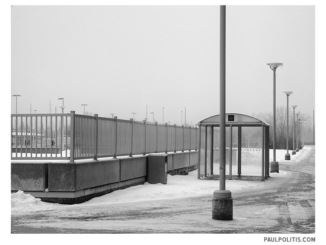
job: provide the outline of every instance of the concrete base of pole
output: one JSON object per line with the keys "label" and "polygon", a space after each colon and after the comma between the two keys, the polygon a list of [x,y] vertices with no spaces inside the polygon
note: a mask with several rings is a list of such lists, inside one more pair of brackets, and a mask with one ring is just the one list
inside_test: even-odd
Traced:
{"label": "concrete base of pole", "polygon": [[292,155],[295,155],[296,154],[296,150],[293,150],[292,153]]}
{"label": "concrete base of pole", "polygon": [[285,160],[291,160],[291,157],[289,153],[286,153],[285,156]]}
{"label": "concrete base of pole", "polygon": [[213,194],[212,207],[212,219],[217,220],[233,220],[233,200],[231,197],[231,192],[227,190],[215,190]]}
{"label": "concrete base of pole", "polygon": [[277,161],[272,161],[271,164],[271,168],[270,172],[272,173],[275,172],[279,173],[279,165]]}

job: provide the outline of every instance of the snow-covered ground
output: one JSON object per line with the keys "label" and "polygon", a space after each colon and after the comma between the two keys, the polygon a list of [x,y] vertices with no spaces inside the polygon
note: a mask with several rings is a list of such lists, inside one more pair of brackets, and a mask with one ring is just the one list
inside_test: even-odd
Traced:
{"label": "snow-covered ground", "polygon": [[[34,197],[21,191],[11,194],[11,210],[12,215],[19,215],[34,212],[49,210],[60,209],[73,211],[74,207],[88,207],[92,208],[99,205],[122,204],[167,199],[171,199],[183,197],[191,197],[212,194],[214,190],[218,189],[219,181],[209,180],[198,180],[197,177],[197,170],[189,173],[189,175],[176,175],[174,176],[168,175],[168,182],[166,185],[160,184],[146,184],[132,187],[122,190],[118,190],[108,194],[92,199],[85,203],[73,205],[65,205],[45,203]],[[248,181],[226,180],[226,188],[232,191],[234,194],[248,190],[265,188],[269,185],[273,185],[273,182],[277,182],[281,178],[283,178],[289,173],[281,170],[279,174],[275,173],[270,174],[272,178],[265,182],[255,181]],[[287,150],[277,150],[276,159],[281,164],[294,164],[308,152],[307,146],[295,155],[291,155],[291,161],[283,161],[286,151]],[[261,175],[261,164],[256,164],[252,165],[248,164],[243,166],[243,173],[248,174]],[[270,154],[272,157],[272,149]],[[234,174],[237,172],[234,169]]]}

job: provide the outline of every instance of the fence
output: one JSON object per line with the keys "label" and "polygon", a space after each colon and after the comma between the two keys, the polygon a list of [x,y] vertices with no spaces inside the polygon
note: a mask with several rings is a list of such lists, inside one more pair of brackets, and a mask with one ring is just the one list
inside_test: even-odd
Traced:
{"label": "fence", "polygon": [[110,118],[98,117],[97,113],[94,116],[78,115],[73,112],[66,114],[11,114],[11,126],[12,130],[11,137],[12,146],[11,155],[11,159],[68,159],[72,162],[76,159],[110,157],[165,152],[172,152],[189,150],[197,150],[198,140],[198,129],[195,127],[189,127],[136,121],[131,120],[123,120],[115,118]]}

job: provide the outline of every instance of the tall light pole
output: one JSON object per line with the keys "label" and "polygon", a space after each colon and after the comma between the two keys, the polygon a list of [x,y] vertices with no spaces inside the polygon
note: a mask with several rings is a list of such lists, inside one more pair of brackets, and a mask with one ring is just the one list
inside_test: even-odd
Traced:
{"label": "tall light pole", "polygon": [[292,155],[295,155],[296,154],[295,145],[295,136],[296,134],[295,131],[296,133],[295,128],[296,130],[295,125],[295,108],[298,106],[296,105],[291,106],[293,107],[293,146]]}
{"label": "tall light pole", "polygon": [[301,149],[302,148],[301,143],[301,118],[299,118],[299,149]]}
{"label": "tall light pole", "polygon": [[153,114],[153,124],[154,122],[154,112],[149,113],[152,114]]}
{"label": "tall light pole", "polygon": [[267,63],[267,64],[273,71],[273,160],[271,163],[271,173],[275,172],[279,173],[279,165],[277,161],[276,160],[276,70],[278,67],[284,65],[281,63]]}
{"label": "tall light pole", "polygon": [[62,105],[61,107],[62,111],[62,115],[64,112],[64,107],[65,109],[64,104],[64,98],[58,98],[58,100],[62,100]]}
{"label": "tall light pole", "polygon": [[87,104],[82,104],[80,105],[84,107],[83,113],[85,116],[85,106],[87,106]]}
{"label": "tall light pole", "polygon": [[17,115],[17,110],[18,112],[17,107],[17,97],[20,97],[22,95],[15,94],[17,95],[13,95],[11,96],[16,97],[16,113]]}
{"label": "tall light pole", "polygon": [[164,125],[164,108],[166,107],[163,107],[163,118],[162,122]]}
{"label": "tall light pole", "polygon": [[286,145],[287,151],[285,155],[285,160],[289,160],[291,159],[290,155],[288,151],[288,145],[289,129],[289,96],[294,92],[288,91],[283,92],[286,94],[287,98],[287,129],[286,133],[287,131],[286,138]]}
{"label": "tall light pole", "polygon": [[297,138],[296,142],[297,140],[297,145],[296,152],[300,151],[299,150],[299,132],[300,128],[299,121],[299,114],[301,113],[297,113],[297,121],[298,129],[297,134],[298,132],[297,136],[296,140]]}
{"label": "tall light pole", "polygon": [[134,112],[132,113],[133,115],[133,119],[135,122],[135,114],[138,114]]}
{"label": "tall light pole", "polygon": [[315,146],[315,113],[313,109],[313,143]]}
{"label": "tall light pole", "polygon": [[214,191],[213,195],[212,204],[212,218],[216,220],[233,220],[233,200],[231,195],[231,191],[225,189],[225,145],[226,141],[225,136],[226,107],[225,103],[226,93],[226,83],[225,85],[226,77],[226,6],[221,4],[220,9],[220,72],[220,189]]}

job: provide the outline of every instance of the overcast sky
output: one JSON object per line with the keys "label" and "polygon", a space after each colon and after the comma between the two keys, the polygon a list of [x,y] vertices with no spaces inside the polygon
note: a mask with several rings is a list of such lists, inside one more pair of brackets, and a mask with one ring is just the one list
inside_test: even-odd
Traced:
{"label": "overcast sky", "polygon": [[[150,112],[154,112],[155,120],[162,123],[162,108],[165,107],[164,114],[165,122],[181,124],[181,112],[187,107],[187,122],[195,124],[205,118],[219,113],[219,6],[12,6],[11,41],[12,47],[11,93],[22,95],[18,100],[18,113],[29,113],[30,103],[37,113],[48,113],[50,100],[52,104],[52,114],[56,105],[57,112],[61,112],[59,97],[65,97],[65,113],[74,110],[79,114],[84,113],[81,104],[88,104],[85,110],[107,117],[114,113],[119,118],[128,119],[133,117],[132,112],[136,113],[136,120],[143,120],[146,116],[146,104],[148,108],[148,119],[153,120]],[[226,11],[227,18],[226,85],[226,111],[248,114],[264,112],[272,112],[273,87],[273,72],[265,63],[280,62],[285,65],[277,70],[277,106],[286,106],[286,96],[282,91],[294,91],[290,98],[290,105],[298,105],[297,111],[311,115],[315,105],[315,6],[227,6]],[[15,101],[12,97],[11,112],[15,113]]]}

